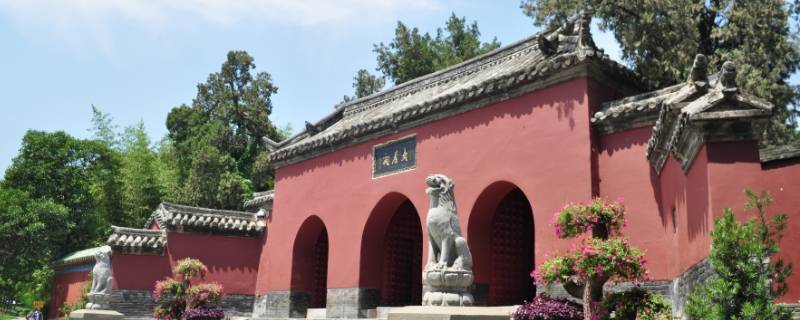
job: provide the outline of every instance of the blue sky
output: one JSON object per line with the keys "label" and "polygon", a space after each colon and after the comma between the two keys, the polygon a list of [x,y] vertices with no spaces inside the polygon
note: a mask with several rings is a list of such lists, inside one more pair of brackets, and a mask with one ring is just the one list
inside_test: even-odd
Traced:
{"label": "blue sky", "polygon": [[[111,114],[121,128],[142,120],[155,142],[166,134],[165,119],[170,109],[183,103],[190,103],[195,94],[197,82],[203,82],[209,73],[218,71],[228,50],[247,50],[255,59],[258,71],[269,71],[280,91],[273,98],[274,110],[271,119],[278,125],[289,123],[297,130],[307,120],[313,121],[330,112],[344,94],[352,94],[352,77],[362,67],[374,72],[375,62],[372,44],[391,40],[397,20],[430,32],[442,26],[452,12],[478,22],[485,41],[495,36],[505,45],[537,32],[530,19],[521,13],[518,0],[491,1],[441,0],[308,0],[304,1],[256,0],[174,0],[170,1],[100,0],[49,1],[31,0],[0,0],[0,71],[0,91],[4,99],[0,109],[0,170],[4,170],[18,151],[22,137],[28,129],[52,131],[63,130],[78,137],[89,137],[92,104]],[[611,35],[595,33],[595,41],[615,58],[620,55]]]}

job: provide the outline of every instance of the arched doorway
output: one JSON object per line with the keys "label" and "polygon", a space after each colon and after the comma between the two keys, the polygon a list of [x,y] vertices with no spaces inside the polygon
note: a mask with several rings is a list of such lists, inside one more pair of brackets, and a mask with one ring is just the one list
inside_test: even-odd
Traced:
{"label": "arched doorway", "polygon": [[479,197],[473,210],[468,228],[469,242],[475,262],[475,274],[477,287],[483,291],[478,293],[477,301],[490,305],[515,305],[531,299],[536,293],[529,275],[534,266],[534,234],[532,208],[527,198],[519,188],[509,182],[499,182],[489,186]]}
{"label": "arched doorway", "polygon": [[[292,265],[292,279],[291,283],[292,291],[297,291],[306,296],[308,302],[307,308],[326,308],[327,284],[328,254],[328,233],[322,221],[317,216],[311,216],[302,224],[296,237],[293,250]],[[292,310],[293,314],[305,314],[305,308],[302,310]]]}
{"label": "arched doorway", "polygon": [[393,306],[416,305],[421,304],[422,286],[421,282],[422,262],[422,231],[419,216],[416,209],[409,199],[402,195],[394,193],[384,197],[373,210],[366,226],[362,241],[361,274],[361,286],[378,289],[378,300],[376,304],[380,306]]}

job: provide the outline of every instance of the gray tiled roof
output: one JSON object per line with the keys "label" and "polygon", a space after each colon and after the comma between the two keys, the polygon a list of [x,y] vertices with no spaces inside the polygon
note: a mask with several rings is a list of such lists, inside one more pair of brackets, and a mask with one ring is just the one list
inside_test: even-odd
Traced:
{"label": "gray tiled roof", "polygon": [[334,112],[315,124],[308,124],[306,130],[282,143],[269,143],[275,149],[269,156],[276,166],[295,162],[373,137],[433,121],[446,116],[463,112],[532,91],[535,86],[567,80],[561,71],[591,61],[605,77],[619,79],[629,87],[641,88],[645,86],[638,76],[628,69],[612,60],[594,45],[589,29],[591,17],[584,14],[575,16],[558,29],[539,34],[446,69],[415,79],[378,93],[337,106]]}
{"label": "gray tiled roof", "polygon": [[777,146],[773,146],[762,148],[760,151],[760,158],[761,162],[769,162],[788,159],[800,158],[800,143],[794,143],[796,144]]}
{"label": "gray tiled roof", "polygon": [[163,254],[165,248],[167,243],[167,236],[165,230],[156,230],[140,229],[112,226],[112,233],[109,237],[106,242],[111,248],[113,252],[132,254],[152,254],[159,255]]}
{"label": "gray tiled roof", "polygon": [[256,217],[255,213],[238,211],[213,209],[188,206],[169,203],[160,203],[158,208],[154,211],[146,225],[149,226],[155,221],[162,230],[186,231],[191,232],[208,232],[217,234],[249,236],[260,236],[265,228],[265,223]]}
{"label": "gray tiled roof", "polygon": [[253,194],[253,198],[244,202],[244,207],[250,210],[256,210],[264,206],[269,205],[271,208],[271,204],[274,199],[274,190],[268,190],[270,191],[257,192]]}
{"label": "gray tiled roof", "polygon": [[720,73],[707,78],[707,57],[698,54],[691,70],[692,77],[684,83],[659,90],[606,103],[601,111],[597,112],[591,120],[600,133],[609,133],[646,125],[653,124],[652,135],[648,142],[647,157],[659,173],[669,155],[674,155],[684,170],[688,169],[703,143],[709,141],[730,141],[752,139],[758,139],[765,120],[772,112],[772,104],[741,92],[735,83],[736,67],[732,62],[725,62]]}

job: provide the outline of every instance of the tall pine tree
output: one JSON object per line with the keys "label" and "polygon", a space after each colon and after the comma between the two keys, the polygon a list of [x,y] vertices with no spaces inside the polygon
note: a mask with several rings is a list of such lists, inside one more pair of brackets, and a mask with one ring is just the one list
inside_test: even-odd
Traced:
{"label": "tall pine tree", "polygon": [[799,1],[787,2],[780,0],[746,1],[742,0],[645,0],[523,0],[521,6],[524,13],[532,18],[535,25],[551,27],[560,25],[566,18],[580,10],[591,10],[599,20],[601,29],[611,31],[621,46],[623,59],[632,65],[635,70],[651,80],[657,81],[663,86],[683,81],[687,78],[695,54],[701,53],[709,57],[709,68],[717,71],[725,60],[734,61],[738,67],[737,81],[744,90],[770,101],[776,106],[774,120],[765,133],[764,144],[783,144],[795,141],[799,138],[795,120],[799,113],[800,89],[788,85],[788,77],[800,67],[800,55],[796,35],[792,34],[790,27],[790,16],[800,14]]}

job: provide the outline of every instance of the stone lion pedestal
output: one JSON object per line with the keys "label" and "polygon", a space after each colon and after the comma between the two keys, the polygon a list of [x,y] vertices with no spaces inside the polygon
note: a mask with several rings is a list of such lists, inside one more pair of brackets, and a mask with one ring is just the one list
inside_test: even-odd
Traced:
{"label": "stone lion pedestal", "polygon": [[511,318],[512,310],[508,308],[492,307],[466,307],[462,306],[456,307],[426,306],[407,306],[409,307],[393,308],[389,311],[388,320],[502,320],[507,320]]}

